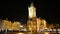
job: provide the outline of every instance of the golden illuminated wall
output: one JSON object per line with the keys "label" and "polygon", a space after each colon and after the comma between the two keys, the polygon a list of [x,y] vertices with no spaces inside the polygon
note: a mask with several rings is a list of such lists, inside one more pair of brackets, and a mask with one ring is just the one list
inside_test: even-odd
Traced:
{"label": "golden illuminated wall", "polygon": [[1,22],[2,24],[1,28],[4,29],[15,30],[19,29],[19,28],[21,24],[18,22],[14,21],[13,23],[10,21],[6,20],[2,20]]}
{"label": "golden illuminated wall", "polygon": [[32,20],[29,20],[27,23],[29,32],[30,31],[38,31],[42,29],[45,29],[46,27],[46,21],[44,19],[38,18],[32,18]]}
{"label": "golden illuminated wall", "polygon": [[41,30],[40,29],[40,23],[41,23],[40,19],[37,18],[37,31]]}
{"label": "golden illuminated wall", "polygon": [[36,17],[36,9],[33,5],[33,2],[29,8],[28,6],[28,9],[29,13],[28,11],[29,15],[28,16],[29,18]]}
{"label": "golden illuminated wall", "polygon": [[36,27],[37,24],[35,18],[31,19],[33,20],[29,20],[27,23],[29,32],[30,31],[36,31],[37,29],[37,25]]}
{"label": "golden illuminated wall", "polygon": [[20,23],[18,22],[13,22],[12,25],[12,29],[14,30],[18,30],[20,25]]}
{"label": "golden illuminated wall", "polygon": [[46,21],[43,19],[42,19],[40,24],[40,28],[43,29],[47,28],[46,27]]}
{"label": "golden illuminated wall", "polygon": [[44,19],[38,18],[37,19],[37,31],[42,30],[40,29],[45,29],[46,27],[46,21]]}

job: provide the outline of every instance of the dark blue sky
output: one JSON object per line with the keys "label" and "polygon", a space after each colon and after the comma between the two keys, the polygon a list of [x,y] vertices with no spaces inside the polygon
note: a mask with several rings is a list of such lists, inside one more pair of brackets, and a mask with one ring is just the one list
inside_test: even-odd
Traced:
{"label": "dark blue sky", "polygon": [[7,18],[10,20],[15,21],[13,20],[17,21],[26,22],[28,19],[28,4],[29,6],[31,2],[33,2],[35,7],[36,7],[37,11],[36,10],[37,14],[37,17],[40,17],[44,19],[49,23],[55,22],[54,23],[56,22],[60,22],[60,15],[59,10],[58,12],[56,6],[57,8],[57,2],[54,0],[21,0],[19,1],[0,1],[0,6],[1,4],[0,9],[0,18],[4,19]]}

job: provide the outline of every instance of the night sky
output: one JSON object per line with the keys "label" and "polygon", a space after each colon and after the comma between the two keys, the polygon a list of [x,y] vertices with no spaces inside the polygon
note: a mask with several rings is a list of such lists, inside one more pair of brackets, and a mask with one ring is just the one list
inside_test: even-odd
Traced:
{"label": "night sky", "polygon": [[57,7],[56,9],[57,5],[56,7],[57,2],[54,0],[24,0],[16,1],[18,0],[14,1],[0,1],[0,19],[3,19],[8,18],[8,20],[15,21],[19,21],[23,23],[27,23],[26,22],[28,19],[28,7],[31,3],[32,2],[33,2],[35,7],[36,7],[37,11],[36,10],[37,16],[38,17],[40,17],[46,20],[48,24],[49,23],[59,23],[60,21],[60,14],[57,10],[56,12]]}

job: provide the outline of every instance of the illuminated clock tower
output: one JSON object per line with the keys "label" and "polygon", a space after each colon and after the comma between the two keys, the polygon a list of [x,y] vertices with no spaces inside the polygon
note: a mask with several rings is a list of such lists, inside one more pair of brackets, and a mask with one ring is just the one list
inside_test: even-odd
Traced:
{"label": "illuminated clock tower", "polygon": [[36,9],[33,4],[32,2],[29,8],[28,6],[28,12],[29,10],[28,14],[29,13],[28,17],[31,18],[36,17]]}
{"label": "illuminated clock tower", "polygon": [[46,28],[46,21],[45,20],[41,18],[37,18],[36,13],[36,9],[33,4],[32,2],[31,4],[28,8],[28,18],[29,20],[27,22],[28,27],[27,25],[28,29],[27,27],[28,31],[32,31],[31,32],[33,31],[36,32],[40,30],[42,30]]}

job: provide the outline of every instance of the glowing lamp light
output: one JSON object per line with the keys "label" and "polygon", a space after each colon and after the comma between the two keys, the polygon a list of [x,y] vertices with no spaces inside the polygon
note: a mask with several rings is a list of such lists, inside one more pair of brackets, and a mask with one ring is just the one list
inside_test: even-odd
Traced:
{"label": "glowing lamp light", "polygon": [[25,34],[23,33],[17,33],[20,34]]}
{"label": "glowing lamp light", "polygon": [[49,34],[49,32],[45,32],[45,34]]}
{"label": "glowing lamp light", "polygon": [[24,26],[19,26],[22,27]]}
{"label": "glowing lamp light", "polygon": [[44,28],[47,29],[47,28],[48,27]]}

